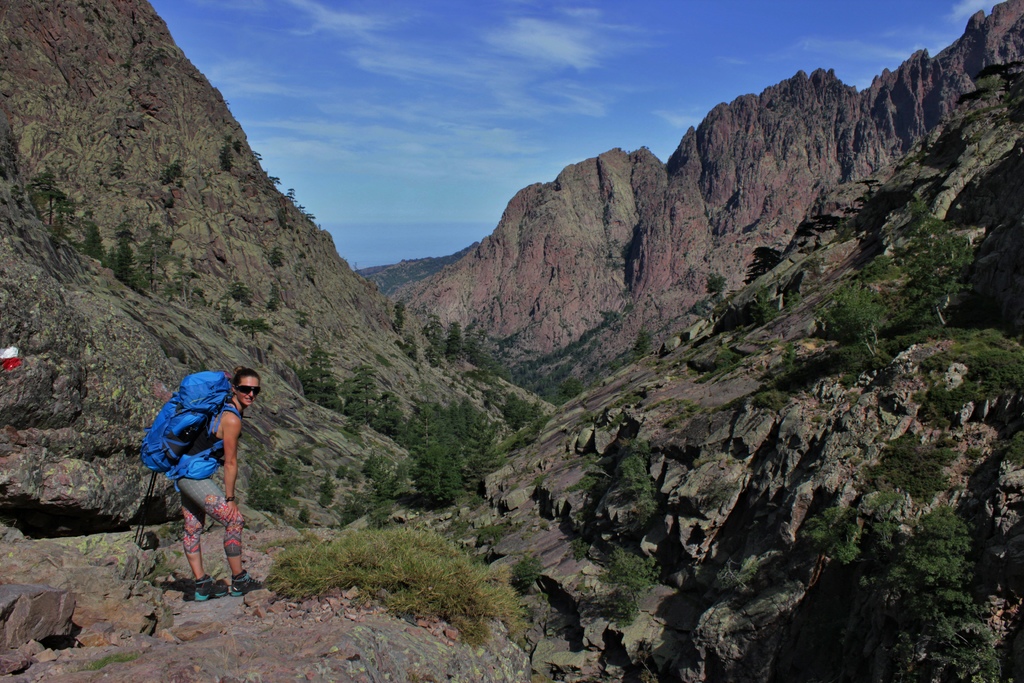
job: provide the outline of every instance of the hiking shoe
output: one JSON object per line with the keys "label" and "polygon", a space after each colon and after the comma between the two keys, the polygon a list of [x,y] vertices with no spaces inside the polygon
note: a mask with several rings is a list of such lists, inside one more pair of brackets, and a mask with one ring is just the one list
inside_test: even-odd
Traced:
{"label": "hiking shoe", "polygon": [[230,595],[234,597],[238,597],[250,592],[264,588],[262,583],[252,578],[247,571],[243,571],[239,576],[233,576],[230,589]]}
{"label": "hiking shoe", "polygon": [[195,581],[195,592],[194,597],[195,601],[204,601],[212,598],[214,599],[222,597],[228,593],[227,587],[214,581],[210,575],[206,574],[202,578]]}

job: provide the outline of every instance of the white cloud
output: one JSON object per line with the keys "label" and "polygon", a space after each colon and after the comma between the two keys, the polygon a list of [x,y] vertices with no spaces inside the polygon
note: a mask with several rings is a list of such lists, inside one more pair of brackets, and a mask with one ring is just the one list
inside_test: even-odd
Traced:
{"label": "white cloud", "polygon": [[507,26],[488,35],[487,40],[496,50],[534,61],[541,61],[558,66],[566,66],[581,70],[592,68],[598,65],[598,40],[592,29],[585,25],[528,18],[516,18]]}
{"label": "white cloud", "polygon": [[372,73],[406,79],[442,82],[456,88],[477,88],[485,80],[490,69],[488,63],[481,59],[471,62],[460,59],[455,55],[445,55],[442,50],[435,51],[428,49],[420,52],[416,46],[387,45],[380,44],[370,47],[362,47],[355,50],[353,55],[359,67]]}
{"label": "white cloud", "polygon": [[454,173],[455,167],[438,168],[437,159],[458,160],[521,157],[542,151],[542,147],[524,142],[518,133],[508,129],[449,125],[435,120],[427,121],[427,125],[398,127],[382,122],[366,123],[340,123],[335,119],[306,120],[276,119],[256,122],[251,125],[253,145],[266,157],[288,158],[299,165],[304,158],[339,167],[350,166],[357,158],[361,168],[380,167],[394,173],[396,160],[400,160],[403,174]]}
{"label": "white cloud", "polygon": [[329,8],[313,0],[287,0],[291,5],[305,14],[313,23],[308,32],[314,32],[322,30],[346,34],[366,36],[393,23],[393,21],[387,20],[382,17],[335,10]]}
{"label": "white cloud", "polygon": [[959,0],[952,9],[950,15],[951,20],[957,22],[962,22],[969,18],[979,11],[985,11],[987,14],[991,12],[994,4],[991,0]]}
{"label": "white cloud", "polygon": [[259,11],[267,9],[267,4],[266,0],[190,0],[192,4],[202,6],[212,6],[221,9],[235,9],[246,12]]}
{"label": "white cloud", "polygon": [[605,114],[607,96],[570,79],[552,79],[550,73],[550,63],[485,53],[462,54],[446,51],[442,46],[378,43],[357,48],[353,53],[359,67],[372,73],[432,85],[431,99],[423,99],[423,95],[416,101],[419,106],[429,105],[436,108],[438,115],[448,119],[457,118],[463,121],[498,118],[525,117],[542,117],[553,113],[601,116]]}

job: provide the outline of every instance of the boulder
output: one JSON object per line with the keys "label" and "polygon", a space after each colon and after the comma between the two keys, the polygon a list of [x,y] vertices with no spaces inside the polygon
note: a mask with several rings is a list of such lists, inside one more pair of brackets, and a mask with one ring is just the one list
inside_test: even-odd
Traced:
{"label": "boulder", "polygon": [[503,497],[500,502],[501,508],[505,511],[511,511],[520,507],[530,500],[533,492],[533,487],[528,486],[521,487],[510,492]]}
{"label": "boulder", "polygon": [[33,657],[26,653],[20,650],[13,650],[0,654],[0,676],[4,676],[21,671],[28,668],[33,662]]}
{"label": "boulder", "polygon": [[37,640],[56,635],[68,635],[74,627],[71,619],[75,606],[75,598],[69,591],[38,584],[2,584],[0,588],[0,650],[17,648],[33,640]]}
{"label": "boulder", "polygon": [[594,445],[594,429],[590,426],[584,426],[581,430],[576,440],[575,448],[577,453],[585,453],[593,449]]}
{"label": "boulder", "polygon": [[74,594],[72,622],[77,626],[85,627],[102,622],[137,633],[151,633],[155,628],[169,625],[171,618],[159,590],[140,579],[154,566],[153,552],[144,552],[134,545],[132,532],[119,534],[111,534],[31,541],[26,539],[0,545],[0,576],[15,582],[43,582],[58,589]]}
{"label": "boulder", "polygon": [[596,431],[594,435],[594,447],[597,453],[601,455],[605,455],[611,445],[617,439],[617,429],[603,428]]}

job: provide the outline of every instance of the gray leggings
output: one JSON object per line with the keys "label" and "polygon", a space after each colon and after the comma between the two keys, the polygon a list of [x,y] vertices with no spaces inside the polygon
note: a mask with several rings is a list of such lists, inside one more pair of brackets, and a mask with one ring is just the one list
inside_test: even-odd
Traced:
{"label": "gray leggings", "polygon": [[225,526],[224,549],[227,557],[235,557],[241,555],[241,538],[244,521],[241,514],[231,507],[225,499],[225,495],[215,482],[210,479],[195,480],[187,479],[180,479],[177,484],[181,493],[183,513],[185,519],[183,542],[185,552],[193,555],[200,552],[200,540],[203,526],[207,513]]}

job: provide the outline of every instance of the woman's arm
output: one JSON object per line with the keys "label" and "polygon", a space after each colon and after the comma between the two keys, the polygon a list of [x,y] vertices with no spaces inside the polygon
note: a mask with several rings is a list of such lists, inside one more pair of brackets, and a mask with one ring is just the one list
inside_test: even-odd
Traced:
{"label": "woman's arm", "polygon": [[235,496],[235,485],[238,471],[237,456],[237,447],[242,425],[241,421],[238,416],[231,412],[225,412],[222,416],[222,424],[221,424],[224,454],[224,474],[225,494],[229,499]]}

